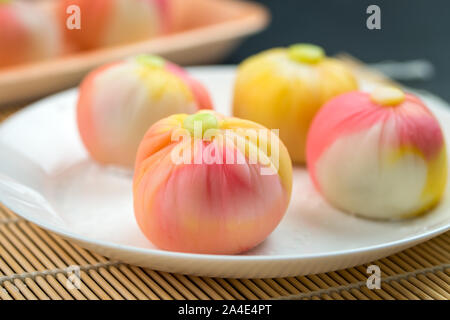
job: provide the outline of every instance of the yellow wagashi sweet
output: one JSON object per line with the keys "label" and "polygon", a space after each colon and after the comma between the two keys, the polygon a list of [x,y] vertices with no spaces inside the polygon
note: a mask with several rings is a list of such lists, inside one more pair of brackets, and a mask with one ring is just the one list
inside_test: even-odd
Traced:
{"label": "yellow wagashi sweet", "polygon": [[307,133],[311,122],[315,114],[326,101],[337,95],[357,88],[357,83],[351,71],[339,61],[325,56],[324,51],[319,47],[308,44],[298,44],[287,48],[277,48],[268,50],[251,57],[246,60],[239,66],[234,91],[234,103],[233,112],[235,116],[254,121],[262,124],[271,129],[279,129],[280,137],[287,147],[294,162],[303,163],[305,159],[305,146]]}

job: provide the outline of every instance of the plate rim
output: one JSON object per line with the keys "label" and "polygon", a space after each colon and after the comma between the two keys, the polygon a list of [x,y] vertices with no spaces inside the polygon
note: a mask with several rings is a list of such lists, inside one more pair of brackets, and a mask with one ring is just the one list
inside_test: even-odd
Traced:
{"label": "plate rim", "polygon": [[446,225],[423,234],[418,235],[407,238],[376,245],[348,250],[341,250],[324,253],[296,255],[226,255],[204,254],[169,251],[161,249],[144,248],[119,244],[102,240],[93,239],[87,236],[77,234],[55,226],[50,226],[38,220],[21,213],[17,212],[11,208],[4,202],[0,202],[4,206],[14,213],[31,222],[45,229],[58,234],[64,237],[83,242],[92,244],[110,249],[116,249],[130,252],[163,257],[169,257],[183,260],[187,258],[193,260],[203,261],[212,260],[230,260],[246,262],[250,261],[255,262],[283,261],[316,259],[357,254],[358,253],[369,253],[376,252],[380,250],[394,249],[400,247],[404,247],[409,244],[413,245],[421,240],[426,240],[450,230],[450,220]]}

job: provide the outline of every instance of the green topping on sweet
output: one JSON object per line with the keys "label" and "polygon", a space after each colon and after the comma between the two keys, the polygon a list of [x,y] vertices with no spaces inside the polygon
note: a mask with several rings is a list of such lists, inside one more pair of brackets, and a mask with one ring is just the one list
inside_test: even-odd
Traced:
{"label": "green topping on sweet", "polygon": [[201,137],[194,137],[197,138],[202,138],[205,132],[210,129],[218,129],[219,123],[216,117],[212,113],[206,112],[200,112],[195,114],[190,115],[185,118],[183,123],[183,127],[189,131],[192,135],[196,134],[195,129],[201,129]]}
{"label": "green topping on sweet", "polygon": [[324,51],[321,47],[311,44],[294,44],[288,48],[288,54],[291,59],[298,62],[305,63],[314,64],[319,62],[326,56]]}
{"label": "green topping on sweet", "polygon": [[163,68],[165,65],[165,60],[159,56],[147,54],[140,54],[135,58],[138,63],[148,67],[157,68]]}

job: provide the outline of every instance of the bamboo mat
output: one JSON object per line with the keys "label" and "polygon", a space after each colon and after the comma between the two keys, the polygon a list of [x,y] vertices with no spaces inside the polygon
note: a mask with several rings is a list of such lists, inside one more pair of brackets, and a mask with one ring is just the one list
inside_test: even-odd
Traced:
{"label": "bamboo mat", "polygon": [[[407,300],[431,299],[450,300],[450,232],[386,258],[353,268],[321,274],[295,277],[270,279],[228,279],[187,276],[156,271],[116,262],[84,249],[19,217],[0,203],[0,300],[23,299],[88,300],[109,299],[239,299],[261,299],[366,300],[400,299]],[[381,272],[381,289],[370,290],[366,285],[368,275],[366,271],[369,264],[379,265]],[[79,286],[75,286],[71,266],[79,266]],[[20,108],[0,110],[1,121]]]}

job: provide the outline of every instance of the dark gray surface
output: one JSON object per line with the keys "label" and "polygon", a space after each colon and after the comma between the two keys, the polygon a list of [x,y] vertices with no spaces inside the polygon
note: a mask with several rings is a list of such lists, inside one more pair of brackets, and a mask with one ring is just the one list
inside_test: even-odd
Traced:
{"label": "dark gray surface", "polygon": [[[436,73],[432,79],[425,81],[411,81],[403,83],[412,87],[429,90],[450,102],[450,0],[370,0],[255,0],[270,8],[272,15],[272,21],[268,29],[250,38],[237,49],[225,62],[230,63],[239,63],[245,58],[262,50],[276,46],[284,46],[298,42],[309,42],[318,44],[324,47],[328,54],[332,55],[340,52],[347,52],[368,63],[390,60],[403,61],[417,59],[427,59],[434,65]],[[370,4],[377,4],[381,9],[381,30],[367,30],[366,25],[367,16],[366,9]]]}

